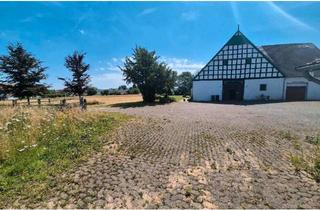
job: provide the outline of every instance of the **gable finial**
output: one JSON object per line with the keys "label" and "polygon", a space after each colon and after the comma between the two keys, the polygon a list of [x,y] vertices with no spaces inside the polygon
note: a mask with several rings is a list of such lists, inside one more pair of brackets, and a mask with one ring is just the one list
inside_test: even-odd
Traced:
{"label": "gable finial", "polygon": [[237,30],[239,33],[240,29],[240,26],[241,25],[237,24],[238,28]]}

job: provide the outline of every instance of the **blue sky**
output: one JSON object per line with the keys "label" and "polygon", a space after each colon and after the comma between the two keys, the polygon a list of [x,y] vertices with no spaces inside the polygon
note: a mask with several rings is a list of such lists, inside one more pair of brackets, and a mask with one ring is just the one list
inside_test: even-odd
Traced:
{"label": "blue sky", "polygon": [[320,48],[320,2],[19,2],[0,2],[0,54],[6,54],[6,46],[12,42],[21,42],[33,54],[39,58],[48,69],[48,78],[46,82],[56,88],[62,88],[63,84],[56,78],[70,75],[64,66],[64,58],[75,50],[86,52],[87,56],[86,60],[91,66],[92,85],[101,88],[117,87],[125,83],[122,79],[122,75],[117,66],[122,64],[125,56],[130,56],[133,48],[137,45],[156,51],[173,69],[179,72],[186,71],[194,72],[199,70],[222,46],[236,30],[239,22],[241,31],[256,45],[262,45],[282,43],[314,42]]}

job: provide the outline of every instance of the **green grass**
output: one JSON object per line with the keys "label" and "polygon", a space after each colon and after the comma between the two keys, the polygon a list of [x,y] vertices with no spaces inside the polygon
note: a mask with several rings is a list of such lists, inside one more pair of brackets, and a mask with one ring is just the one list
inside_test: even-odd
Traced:
{"label": "green grass", "polygon": [[55,185],[55,181],[54,177],[69,168],[75,165],[94,150],[99,150],[106,139],[106,134],[130,118],[125,115],[117,113],[91,112],[84,112],[76,110],[70,110],[62,112],[52,109],[37,109],[19,108],[13,112],[7,111],[13,116],[4,116],[8,121],[0,123],[0,153],[2,154],[0,158],[0,208],[4,207],[21,195],[25,195],[36,198],[46,189]]}
{"label": "green grass", "polygon": [[291,155],[290,158],[291,163],[297,172],[302,171],[302,170],[307,172],[312,175],[314,179],[318,182],[320,182],[320,142],[319,135],[315,135],[317,136],[307,136],[305,137],[306,141],[314,145],[313,151],[306,153],[303,150],[300,144],[298,144],[296,139],[294,139],[293,144],[295,148],[295,149],[300,150],[301,154]]}
{"label": "green grass", "polygon": [[280,131],[280,132],[279,134],[282,139],[291,140],[297,140],[298,137],[294,134],[289,131]]}
{"label": "green grass", "polygon": [[320,145],[320,135],[319,134],[315,136],[306,136],[305,138],[308,143],[316,145]]}
{"label": "green grass", "polygon": [[291,155],[290,158],[291,163],[294,167],[296,172],[298,172],[304,170],[305,170],[305,162],[303,157],[299,155]]}
{"label": "green grass", "polygon": [[177,102],[182,101],[184,97],[181,95],[172,95],[174,96],[169,96],[170,100],[174,101],[172,102]]}

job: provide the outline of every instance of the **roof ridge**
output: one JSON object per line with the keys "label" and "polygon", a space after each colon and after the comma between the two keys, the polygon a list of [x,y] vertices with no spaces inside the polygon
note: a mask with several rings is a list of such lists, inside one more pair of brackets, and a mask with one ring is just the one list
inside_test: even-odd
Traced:
{"label": "roof ridge", "polygon": [[274,46],[281,46],[288,45],[286,46],[293,45],[312,45],[316,46],[314,43],[310,42],[306,42],[304,43],[289,43],[277,44],[263,45],[259,46],[259,47]]}

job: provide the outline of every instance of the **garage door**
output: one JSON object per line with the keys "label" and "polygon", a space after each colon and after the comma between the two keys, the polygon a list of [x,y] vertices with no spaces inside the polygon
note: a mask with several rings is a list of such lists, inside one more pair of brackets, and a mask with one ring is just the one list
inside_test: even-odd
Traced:
{"label": "garage door", "polygon": [[306,87],[287,87],[286,92],[286,100],[289,101],[301,101],[305,100],[306,92]]}

